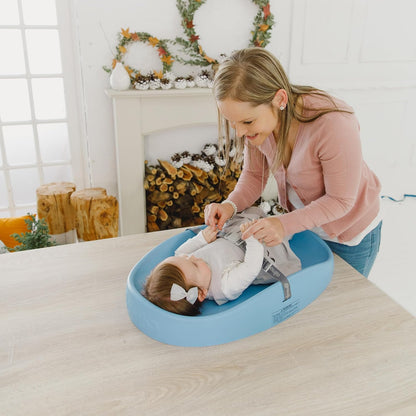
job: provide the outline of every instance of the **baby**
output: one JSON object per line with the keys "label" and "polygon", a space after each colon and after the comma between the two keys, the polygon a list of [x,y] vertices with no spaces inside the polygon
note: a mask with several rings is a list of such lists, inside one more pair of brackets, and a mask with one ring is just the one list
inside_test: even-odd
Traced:
{"label": "baby", "polygon": [[[230,300],[237,299],[250,284],[263,284],[270,283],[280,280],[277,275],[281,276],[286,279],[285,275],[291,274],[301,269],[301,262],[291,249],[288,240],[275,247],[266,247],[253,237],[249,237],[246,241],[241,240],[241,233],[259,218],[264,217],[262,210],[256,207],[251,207],[236,216],[225,224],[223,231],[219,232],[215,227],[206,227],[195,236],[184,243],[175,251],[175,255],[166,259],[156,266],[147,279],[144,289],[144,296],[150,301],[160,307],[171,312],[184,315],[199,315],[201,303],[206,299],[211,299],[220,305]],[[269,274],[262,270],[265,256],[273,261],[274,265],[279,268],[274,275]]]}

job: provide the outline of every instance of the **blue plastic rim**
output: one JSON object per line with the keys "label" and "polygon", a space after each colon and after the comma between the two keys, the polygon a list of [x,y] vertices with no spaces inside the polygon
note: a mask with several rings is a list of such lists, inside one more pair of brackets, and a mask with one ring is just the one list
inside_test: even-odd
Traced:
{"label": "blue plastic rim", "polygon": [[326,243],[310,231],[295,234],[290,242],[292,249],[301,260],[302,269],[288,277],[292,294],[291,298],[285,301],[281,283],[277,282],[270,285],[252,285],[237,299],[220,306],[213,301],[207,300],[202,304],[201,315],[193,317],[179,315],[164,310],[149,302],[141,293],[146,278],[152,269],[165,258],[174,254],[175,250],[185,241],[195,235],[192,231],[187,230],[168,239],[147,253],[133,268],[128,277],[126,293],[127,308],[130,318],[136,327],[151,338],[167,344],[179,346],[208,346],[222,344],[240,339],[268,329],[289,318],[307,306],[323,292],[330,282],[333,272],[333,255]]}

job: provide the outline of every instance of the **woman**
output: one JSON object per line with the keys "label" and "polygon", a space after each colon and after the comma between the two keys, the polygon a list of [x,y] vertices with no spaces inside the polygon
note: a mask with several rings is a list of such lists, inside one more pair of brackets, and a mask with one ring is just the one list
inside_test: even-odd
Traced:
{"label": "woman", "polygon": [[364,161],[362,155],[358,122],[351,107],[326,93],[313,87],[292,85],[279,62],[270,52],[261,48],[252,48],[237,51],[221,65],[215,77],[213,89],[220,116],[220,137],[224,136],[226,150],[230,145],[230,127],[236,131],[237,152],[244,152],[244,164],[242,173],[234,190],[222,204],[210,204],[205,209],[205,223],[221,229],[225,222],[236,213],[252,205],[260,197],[271,171],[277,182],[279,202],[289,213],[259,220],[242,234],[244,239],[252,236],[270,246],[280,244],[286,236],[308,229],[314,231],[324,239],[332,250],[367,277],[378,253],[381,233],[380,200],[380,182]]}

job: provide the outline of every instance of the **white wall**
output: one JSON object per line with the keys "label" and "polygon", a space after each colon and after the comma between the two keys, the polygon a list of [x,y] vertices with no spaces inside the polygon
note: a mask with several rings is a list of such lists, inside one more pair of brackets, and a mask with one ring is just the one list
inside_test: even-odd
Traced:
{"label": "white wall", "polygon": [[[271,10],[275,17],[276,23],[268,49],[279,57],[293,82],[319,86],[345,99],[355,108],[361,123],[364,154],[369,164],[381,178],[384,192],[394,195],[416,191],[416,145],[416,134],[412,123],[416,109],[416,27],[413,23],[416,7],[414,0],[300,0],[271,0]],[[90,162],[91,186],[104,186],[112,194],[117,194],[114,139],[111,103],[104,91],[108,86],[108,74],[102,70],[102,65],[110,65],[112,58],[110,50],[117,44],[116,35],[121,29],[129,27],[131,31],[146,31],[159,38],[172,38],[183,35],[175,0],[87,0],[73,0],[72,8],[79,55],[81,85],[84,103],[80,108],[85,118],[85,138],[88,147]],[[195,20],[206,53],[216,56],[247,45],[252,21],[256,9],[250,0],[210,0],[196,13]],[[151,47],[143,46],[128,52],[129,63],[138,69],[159,68],[159,61]],[[175,132],[171,140],[178,143],[178,151],[184,150],[185,132]],[[195,69],[174,64],[173,71],[180,75],[195,72]]]}

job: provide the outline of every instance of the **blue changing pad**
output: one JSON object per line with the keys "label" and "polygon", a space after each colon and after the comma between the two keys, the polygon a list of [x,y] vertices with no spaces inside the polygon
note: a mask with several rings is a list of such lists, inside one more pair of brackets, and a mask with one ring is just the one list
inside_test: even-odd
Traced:
{"label": "blue changing pad", "polygon": [[141,293],[146,278],[154,267],[167,257],[171,256],[182,243],[196,234],[192,230],[187,230],[168,239],[147,253],[133,268],[128,277],[126,293],[127,308],[131,320],[139,329],[150,337],[163,343],[180,346],[207,346],[221,344],[237,340],[271,328],[303,309],[320,295],[330,282],[333,271],[333,255],[327,245],[314,233],[307,231],[295,234],[290,242],[292,249],[301,260],[302,269],[288,277],[291,289],[291,297],[285,301],[282,284],[278,282],[268,285],[252,285],[237,299],[219,306],[213,301],[207,300],[203,302],[200,316],[183,316],[166,311],[148,301]]}

